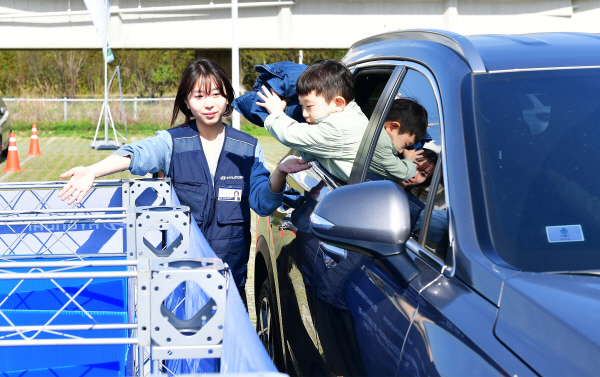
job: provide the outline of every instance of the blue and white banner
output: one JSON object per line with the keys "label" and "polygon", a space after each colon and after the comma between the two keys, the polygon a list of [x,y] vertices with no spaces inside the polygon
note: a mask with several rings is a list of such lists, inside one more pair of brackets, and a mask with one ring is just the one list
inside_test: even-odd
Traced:
{"label": "blue and white banner", "polygon": [[108,43],[107,36],[108,28],[108,24],[110,16],[110,5],[108,0],[83,0],[90,14],[91,18],[100,38],[102,44],[104,60],[108,63],[114,60],[114,57]]}

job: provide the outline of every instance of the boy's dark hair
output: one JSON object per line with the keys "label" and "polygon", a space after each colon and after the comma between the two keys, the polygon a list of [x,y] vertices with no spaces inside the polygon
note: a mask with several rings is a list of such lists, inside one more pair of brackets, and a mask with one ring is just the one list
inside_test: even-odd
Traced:
{"label": "boy's dark hair", "polygon": [[399,133],[413,135],[415,136],[415,143],[420,142],[426,134],[428,126],[428,115],[426,109],[414,99],[408,98],[402,98],[400,99],[395,99],[387,116],[386,121],[395,121],[400,123]]}
{"label": "boy's dark hair", "polygon": [[188,65],[182,75],[175,100],[173,108],[172,118],[170,128],[176,123],[179,112],[182,112],[185,116],[185,121],[183,126],[187,126],[191,120],[193,114],[187,106],[185,102],[190,92],[194,90],[197,82],[200,81],[200,88],[204,90],[209,90],[213,82],[221,95],[227,99],[228,103],[224,115],[227,116],[231,114],[233,110],[231,104],[235,98],[235,94],[233,88],[225,71],[221,66],[209,59],[205,58],[199,58]]}
{"label": "boy's dark hair", "polygon": [[354,80],[352,75],[346,66],[342,62],[326,59],[316,61],[305,70],[300,76],[297,83],[296,92],[297,96],[303,96],[308,95],[314,90],[316,96],[323,96],[328,104],[337,96],[341,96],[345,99],[347,104],[354,99]]}

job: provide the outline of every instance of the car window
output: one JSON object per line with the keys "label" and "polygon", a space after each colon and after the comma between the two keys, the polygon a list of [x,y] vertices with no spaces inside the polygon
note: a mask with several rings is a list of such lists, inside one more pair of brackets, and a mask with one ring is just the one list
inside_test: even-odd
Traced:
{"label": "car window", "polygon": [[355,75],[355,100],[367,118],[371,118],[376,105],[392,73],[392,69],[369,69],[367,70],[360,70]]}
{"label": "car window", "polygon": [[[370,162],[368,179],[372,180],[379,179],[387,179],[399,182],[412,179],[406,175],[411,171],[411,162],[403,157],[403,149],[410,149],[415,140],[408,135],[393,129],[384,124],[379,136],[373,156]],[[429,80],[421,73],[412,69],[408,69],[400,87],[395,96],[395,100],[402,99],[415,100],[427,110],[428,120],[427,138],[431,140],[428,144],[428,148],[437,152],[441,151],[439,118],[437,102]],[[386,122],[393,119],[387,119],[389,112],[384,117]]]}
{"label": "car window", "polygon": [[[366,180],[386,179],[395,181],[404,188],[408,197],[411,216],[412,237],[418,241],[424,230],[427,229],[427,242],[423,241],[420,243],[443,259],[445,255],[445,241],[448,237],[448,224],[443,181],[440,176],[439,183],[434,187],[430,187],[434,171],[438,165],[439,153],[441,149],[441,139],[438,103],[430,81],[419,71],[408,68],[399,88],[395,94],[394,100],[405,99],[414,100],[426,109],[428,126],[426,138],[430,140],[424,146],[423,154],[425,158],[417,162],[415,170],[411,170],[412,161],[403,157],[405,152],[397,153],[414,140],[407,140],[393,130],[384,126],[379,136],[378,142],[369,165],[369,173]],[[394,115],[389,112],[383,118],[388,120]],[[427,208],[427,198],[433,196]],[[415,174],[408,176],[409,172],[417,170]]]}
{"label": "car window", "polygon": [[[473,85],[462,93],[473,97],[474,128],[465,130],[476,137],[477,147],[470,150],[469,166],[470,184],[474,193],[485,199],[485,206],[475,207],[479,232],[489,233],[493,249],[506,262],[520,269],[531,271],[566,271],[600,269],[598,254],[600,233],[596,231],[599,215],[598,177],[595,173],[600,167],[600,106],[597,97],[600,81],[600,69],[559,70],[510,72],[473,76]],[[522,98],[527,98],[533,107],[523,105]]]}

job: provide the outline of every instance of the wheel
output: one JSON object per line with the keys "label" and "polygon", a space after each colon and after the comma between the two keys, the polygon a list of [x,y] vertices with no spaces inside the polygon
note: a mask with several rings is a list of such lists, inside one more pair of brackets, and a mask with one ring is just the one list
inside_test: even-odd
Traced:
{"label": "wheel", "polygon": [[270,281],[268,275],[263,282],[258,298],[256,307],[257,313],[257,333],[262,343],[274,364],[281,370],[278,354],[277,333],[274,316],[273,307],[274,300],[271,291]]}

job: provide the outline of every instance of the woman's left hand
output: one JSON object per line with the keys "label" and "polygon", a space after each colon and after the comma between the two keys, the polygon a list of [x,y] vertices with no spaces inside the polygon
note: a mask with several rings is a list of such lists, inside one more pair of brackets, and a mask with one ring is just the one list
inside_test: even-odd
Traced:
{"label": "woman's left hand", "polygon": [[311,165],[305,161],[299,158],[291,157],[283,161],[278,165],[277,169],[285,173],[294,173],[309,169]]}

